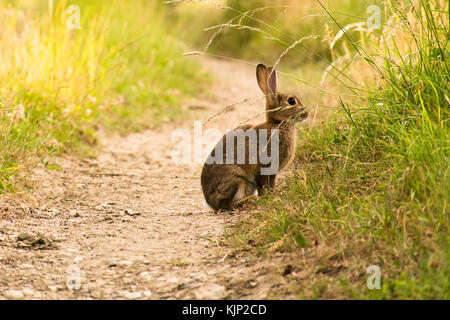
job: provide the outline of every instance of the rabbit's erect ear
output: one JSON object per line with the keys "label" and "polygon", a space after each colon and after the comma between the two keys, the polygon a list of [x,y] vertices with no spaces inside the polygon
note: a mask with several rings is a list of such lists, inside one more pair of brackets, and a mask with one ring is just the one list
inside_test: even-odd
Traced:
{"label": "rabbit's erect ear", "polygon": [[269,88],[272,94],[276,94],[277,90],[277,82],[276,71],[274,68],[270,67],[268,67],[266,73],[268,78],[267,79],[268,88]]}
{"label": "rabbit's erect ear", "polygon": [[269,92],[267,81],[267,70],[266,66],[262,64],[258,64],[256,71],[257,80],[258,84],[262,91],[266,94],[270,93]]}

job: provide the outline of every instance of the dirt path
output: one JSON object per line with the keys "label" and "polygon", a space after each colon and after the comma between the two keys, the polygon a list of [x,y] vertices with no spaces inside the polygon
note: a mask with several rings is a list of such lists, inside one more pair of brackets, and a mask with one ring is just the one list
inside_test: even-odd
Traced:
{"label": "dirt path", "polygon": [[[74,158],[59,158],[55,160],[61,167],[60,171],[37,167],[32,177],[35,187],[28,197],[34,201],[19,201],[17,195],[0,197],[0,298],[53,299],[169,299],[210,298],[214,299],[267,298],[293,298],[288,293],[289,280],[282,275],[284,265],[289,262],[286,256],[276,254],[269,259],[246,254],[234,255],[232,249],[223,244],[224,228],[241,214],[215,214],[205,207],[199,180],[201,165],[176,165],[171,160],[172,143],[171,136],[173,130],[181,128],[192,129],[194,119],[204,120],[227,105],[247,98],[260,96],[255,79],[253,67],[222,61],[202,59],[202,63],[216,76],[214,89],[202,99],[189,102],[185,107],[195,110],[191,121],[164,124],[160,128],[123,137],[109,136],[101,138],[101,149],[96,160],[78,160]],[[207,125],[225,132],[263,110],[263,102],[252,103],[247,102],[239,105],[225,115],[214,119]]]}

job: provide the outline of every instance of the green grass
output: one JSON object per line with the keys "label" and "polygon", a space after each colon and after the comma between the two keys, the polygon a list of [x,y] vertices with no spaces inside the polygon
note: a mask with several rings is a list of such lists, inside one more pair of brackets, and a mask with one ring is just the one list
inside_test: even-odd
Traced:
{"label": "green grass", "polygon": [[[185,34],[198,49],[202,50],[207,46],[208,53],[250,60],[267,61],[275,61],[279,54],[280,45],[286,45],[305,37],[311,37],[311,39],[304,39],[302,43],[288,53],[284,59],[285,64],[294,67],[304,66],[306,62],[326,65],[331,61],[332,57],[326,40],[329,34],[339,32],[339,27],[335,25],[332,18],[326,14],[318,1],[314,0],[297,1],[293,0],[255,0],[251,1],[237,0],[227,0],[211,3],[205,2],[203,6],[196,4],[190,4],[187,0],[185,5],[179,6],[176,16],[183,20],[187,20],[197,28],[200,32]],[[361,21],[367,18],[366,6],[362,6],[360,0],[349,0],[347,1],[323,1],[332,14],[336,16],[342,24],[346,25]],[[359,32],[351,28],[348,32],[356,39],[359,39]],[[375,0],[370,3],[381,5],[381,1]],[[208,45],[211,36],[215,40]],[[338,48],[337,52],[342,52],[344,48]],[[202,19],[197,19],[198,15],[202,15]],[[206,14],[200,10],[208,10]]]}
{"label": "green grass", "polygon": [[69,1],[0,1],[0,177],[0,193],[14,190],[16,180],[23,176],[23,169],[50,153],[72,151],[83,152],[96,142],[96,131],[99,125],[125,132],[146,128],[180,115],[180,102],[197,93],[205,82],[203,74],[197,65],[183,56],[184,46],[175,36],[177,31],[166,19],[166,13],[157,2],[141,1],[113,1],[106,4],[99,1],[77,1],[81,15],[81,29],[69,29],[66,24],[69,17],[68,9]]}
{"label": "green grass", "polygon": [[[450,156],[449,114],[450,60],[448,5],[445,1],[413,1],[415,8],[413,12],[410,1],[393,1],[387,6],[390,18],[378,39],[371,39],[364,44],[346,39],[348,47],[355,47],[350,66],[346,68],[346,74],[366,85],[359,93],[361,99],[345,98],[341,103],[340,112],[324,125],[301,131],[296,160],[289,178],[278,193],[260,199],[258,206],[242,224],[227,231],[230,241],[239,248],[267,254],[274,250],[295,251],[305,248],[307,262],[301,266],[311,274],[291,291],[302,298],[450,299],[450,238],[449,234]],[[366,286],[366,267],[377,264],[381,269],[382,290],[368,290]],[[349,84],[348,78],[341,83]]]}

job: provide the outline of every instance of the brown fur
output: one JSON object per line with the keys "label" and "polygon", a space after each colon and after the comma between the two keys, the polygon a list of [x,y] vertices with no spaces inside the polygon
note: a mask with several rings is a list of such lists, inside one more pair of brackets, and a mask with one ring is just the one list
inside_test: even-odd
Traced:
{"label": "brown fur", "polygon": [[[267,129],[269,138],[262,144],[259,140],[259,134],[257,134],[258,145],[265,145],[270,151],[271,141],[271,130],[279,128],[279,171],[285,169],[293,159],[296,143],[295,122],[304,120],[307,116],[307,111],[298,98],[290,94],[282,94],[277,92],[276,71],[261,64],[257,68],[257,81],[266,98],[266,122],[256,125],[245,125],[237,128],[233,131],[228,133],[222,138],[224,159],[224,164],[205,164],[202,171],[201,178],[202,189],[207,203],[215,210],[232,210],[235,205],[252,196],[257,189],[259,195],[273,188],[275,184],[276,175],[265,176],[260,174],[261,165],[259,157],[256,164],[249,164],[249,140],[246,139],[245,148],[246,156],[244,164],[225,164],[226,153],[226,135],[235,133],[242,128],[242,134],[246,133],[248,129],[253,128],[259,133],[259,129]],[[237,144],[235,139],[234,163],[237,163]],[[289,105],[289,98],[295,98],[295,105]],[[210,156],[215,157],[215,148]]]}

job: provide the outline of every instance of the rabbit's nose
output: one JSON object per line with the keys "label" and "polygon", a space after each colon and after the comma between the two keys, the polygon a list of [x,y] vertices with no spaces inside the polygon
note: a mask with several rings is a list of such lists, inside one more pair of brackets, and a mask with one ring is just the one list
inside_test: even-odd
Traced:
{"label": "rabbit's nose", "polygon": [[307,118],[309,114],[307,109],[305,107],[301,112],[301,116],[303,119]]}

